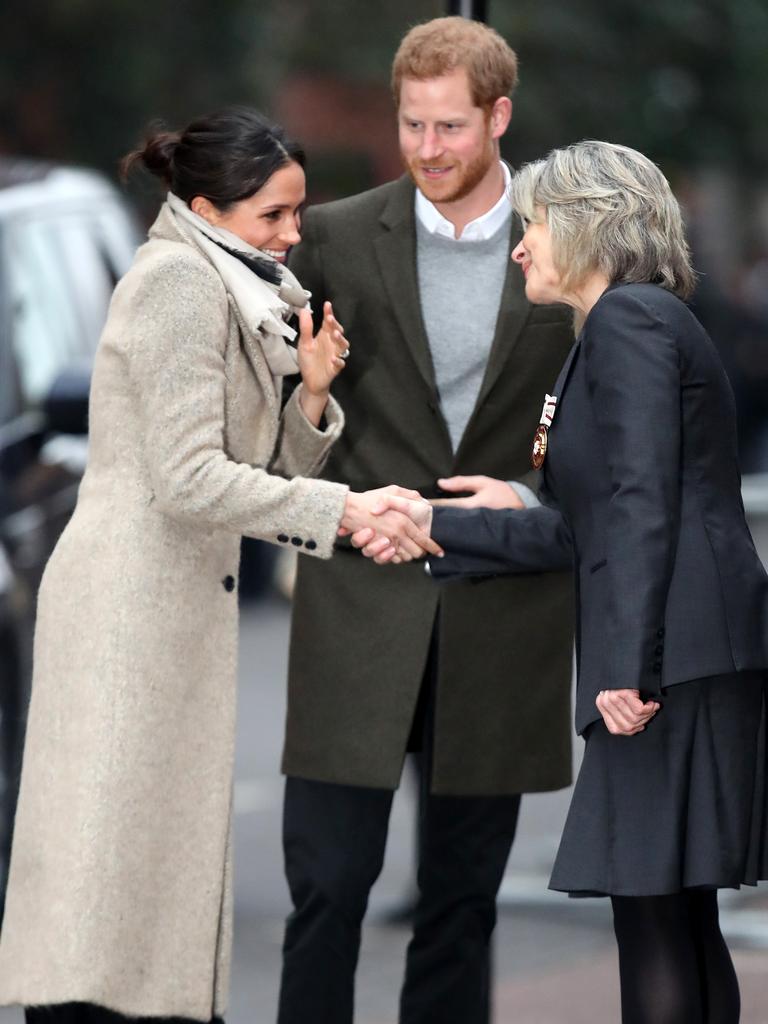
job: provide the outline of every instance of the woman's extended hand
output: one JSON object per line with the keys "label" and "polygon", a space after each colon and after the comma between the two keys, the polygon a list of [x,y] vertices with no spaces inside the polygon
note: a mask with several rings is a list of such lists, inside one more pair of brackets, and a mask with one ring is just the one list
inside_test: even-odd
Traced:
{"label": "woman's extended hand", "polygon": [[601,690],[596,699],[596,705],[602,716],[608,730],[611,734],[630,736],[642,731],[661,706],[659,702],[652,700],[643,703],[637,689]]}
{"label": "woman's extended hand", "polygon": [[371,510],[375,518],[373,522],[355,530],[347,531],[352,533],[351,542],[355,547],[360,548],[365,556],[371,558],[378,564],[397,563],[432,554],[442,557],[444,552],[430,539],[430,546],[421,545],[421,550],[414,552],[413,547],[398,545],[398,538],[390,536],[389,532],[382,524],[382,520],[394,513],[405,515],[424,529],[427,535],[431,529],[432,505],[417,492],[393,485],[367,493],[378,497]]}
{"label": "woman's extended hand", "polygon": [[[352,534],[355,547],[377,542],[385,556],[375,560],[382,564],[389,561],[402,562],[422,557],[426,554],[442,556],[442,549],[429,537],[432,515],[431,505],[416,492],[393,485],[362,493],[349,492],[339,534],[343,535]],[[399,502],[396,509],[392,504],[393,500]]]}
{"label": "woman's extended hand", "polygon": [[300,401],[305,415],[316,427],[319,423],[328,400],[331,383],[345,366],[345,360],[349,353],[349,344],[344,335],[343,329],[334,316],[331,303],[325,301],[323,323],[317,334],[313,336],[313,322],[309,309],[302,309],[299,314],[300,335],[298,345],[298,362],[303,385]]}

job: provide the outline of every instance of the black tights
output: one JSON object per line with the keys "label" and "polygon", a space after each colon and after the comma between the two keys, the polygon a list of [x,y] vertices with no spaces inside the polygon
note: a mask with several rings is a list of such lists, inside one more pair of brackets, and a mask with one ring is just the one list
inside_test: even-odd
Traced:
{"label": "black tights", "polygon": [[622,1024],[738,1024],[740,1012],[740,995],[733,963],[719,927],[716,890],[688,890],[674,895],[642,897],[612,897],[615,932],[618,944],[621,988]]}

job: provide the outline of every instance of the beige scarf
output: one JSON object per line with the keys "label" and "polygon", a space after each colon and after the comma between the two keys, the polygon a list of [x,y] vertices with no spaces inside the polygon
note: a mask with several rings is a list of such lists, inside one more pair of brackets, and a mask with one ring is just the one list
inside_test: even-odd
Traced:
{"label": "beige scarf", "polygon": [[[194,212],[174,194],[169,192],[167,196],[167,204],[180,231],[200,248],[219,273],[238,310],[243,322],[259,342],[271,372],[275,377],[298,373],[297,350],[286,342],[295,340],[297,333],[287,322],[288,318],[308,306],[310,295],[300,284],[288,268],[226,229],[215,227]],[[274,285],[260,277],[227,250],[234,250],[250,258],[274,265],[280,275],[280,285]]]}

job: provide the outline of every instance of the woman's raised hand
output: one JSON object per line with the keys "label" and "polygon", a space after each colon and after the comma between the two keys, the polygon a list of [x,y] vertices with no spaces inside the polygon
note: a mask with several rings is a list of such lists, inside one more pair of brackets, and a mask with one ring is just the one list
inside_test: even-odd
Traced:
{"label": "woman's raised hand", "polygon": [[344,335],[343,329],[334,316],[331,302],[324,302],[324,315],[322,324],[317,334],[313,336],[313,322],[309,309],[300,310],[299,316],[300,336],[298,346],[298,361],[304,387],[310,394],[327,396],[332,382],[345,366],[345,361],[349,354],[349,344]]}
{"label": "woman's raised hand", "polygon": [[[429,536],[432,516],[432,507],[418,492],[392,485],[362,493],[349,492],[340,530],[340,535],[352,534],[355,547],[377,542],[383,557],[375,557],[377,562],[406,562],[429,554],[440,557],[444,552]],[[397,509],[392,506],[392,499],[398,500]]]}

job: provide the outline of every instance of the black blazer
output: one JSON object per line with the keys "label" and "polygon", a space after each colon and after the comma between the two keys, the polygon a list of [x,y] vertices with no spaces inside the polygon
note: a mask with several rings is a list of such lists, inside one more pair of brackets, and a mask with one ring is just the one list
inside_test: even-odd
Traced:
{"label": "black blazer", "polygon": [[734,399],[726,375],[711,340],[684,303],[660,287],[648,284],[612,285],[594,305],[555,385],[556,409],[548,437],[542,507],[519,512],[436,509],[433,536],[446,548],[446,558],[430,562],[436,579],[561,569],[575,562],[578,607],[576,728],[580,732],[600,717],[594,702],[599,689],[628,687],[653,695],[671,685],[707,676],[768,667],[768,580],[747,527],[740,493]]}

